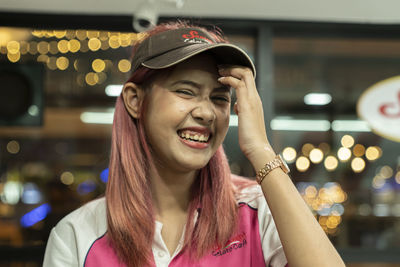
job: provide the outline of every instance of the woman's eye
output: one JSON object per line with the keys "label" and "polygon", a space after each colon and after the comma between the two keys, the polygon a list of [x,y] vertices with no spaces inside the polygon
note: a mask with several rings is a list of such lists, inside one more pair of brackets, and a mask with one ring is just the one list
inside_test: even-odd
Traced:
{"label": "woman's eye", "polygon": [[229,98],[225,96],[215,96],[211,98],[217,101],[219,101],[230,102],[230,98]]}
{"label": "woman's eye", "polygon": [[175,92],[182,94],[193,96],[194,95],[192,91],[188,90],[178,90]]}

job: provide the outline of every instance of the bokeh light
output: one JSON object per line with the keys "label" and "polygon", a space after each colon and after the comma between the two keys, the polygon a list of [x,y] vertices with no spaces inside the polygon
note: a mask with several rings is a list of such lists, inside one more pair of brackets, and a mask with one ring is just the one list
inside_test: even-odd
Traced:
{"label": "bokeh light", "polygon": [[283,158],[289,163],[295,162],[293,161],[295,160],[297,155],[296,150],[292,147],[287,147],[283,150],[282,154]]}
{"label": "bokeh light", "polygon": [[334,156],[329,156],[325,158],[324,164],[325,168],[329,171],[333,171],[337,168],[338,164],[338,161],[336,157]]}
{"label": "bokeh light", "polygon": [[108,39],[109,45],[110,47],[114,49],[116,49],[120,47],[121,45],[121,44],[120,40],[118,36],[110,36],[109,41]]}
{"label": "bokeh light", "polygon": [[42,41],[37,44],[37,51],[41,54],[45,54],[49,53],[49,49],[50,49],[49,43],[45,41]]}
{"label": "bokeh light", "polygon": [[301,156],[297,158],[296,163],[296,168],[299,170],[297,171],[303,172],[307,171],[310,165],[310,162],[308,158],[304,156]]}
{"label": "bokeh light", "polygon": [[358,173],[362,172],[365,168],[366,164],[364,160],[365,159],[359,158],[361,157],[357,157],[352,160],[351,165],[352,170],[356,173]]}
{"label": "bokeh light", "polygon": [[66,40],[60,40],[57,45],[59,52],[63,53],[67,53],[69,50],[69,42]]}
{"label": "bokeh light", "polygon": [[108,40],[108,32],[104,31],[100,31],[99,34],[99,36],[98,36],[101,41],[105,41]]}
{"label": "bokeh light", "polygon": [[75,36],[75,31],[73,30],[66,30],[66,35],[64,36],[68,39],[73,39]]}
{"label": "bokeh light", "polygon": [[353,152],[354,156],[358,157],[362,157],[365,153],[365,148],[364,146],[360,144],[356,144],[353,148]]}
{"label": "bokeh light", "polygon": [[81,47],[81,43],[77,40],[75,39],[73,39],[68,42],[68,50],[73,53],[75,53],[79,51]]}
{"label": "bokeh light", "polygon": [[91,86],[92,86],[96,85],[98,81],[98,77],[97,73],[90,72],[86,74],[85,79],[86,83]]}
{"label": "bokeh light", "polygon": [[315,148],[311,150],[309,154],[309,157],[312,163],[316,164],[320,163],[323,159],[323,154],[322,150],[318,148]]}
{"label": "bokeh light", "polygon": [[74,183],[75,178],[73,174],[71,172],[65,171],[67,172],[63,172],[60,177],[61,182],[66,185],[70,185]]}
{"label": "bokeh light", "polygon": [[98,72],[100,73],[97,73],[98,78],[98,82],[96,83],[100,84],[104,83],[107,79],[107,75],[103,72]]}
{"label": "bokeh light", "polygon": [[351,156],[351,151],[350,149],[345,147],[342,147],[339,149],[337,154],[340,161],[344,162],[349,160]]}
{"label": "bokeh light", "polygon": [[353,137],[349,135],[344,135],[341,139],[341,143],[343,147],[349,148],[353,146],[355,141]]}
{"label": "bokeh light", "polygon": [[374,161],[378,159],[381,155],[382,153],[380,148],[376,146],[371,146],[367,148],[365,154],[366,158],[370,161]]}
{"label": "bokeh light", "polygon": [[37,62],[47,63],[49,61],[49,57],[46,55],[39,55],[37,58]]}
{"label": "bokeh light", "polygon": [[400,183],[400,171],[398,171],[395,176],[395,180],[399,185]]}
{"label": "bokeh light", "polygon": [[307,157],[309,156],[309,152],[310,153],[313,148],[314,150],[314,145],[310,144],[311,143],[307,143],[303,145],[301,150],[303,155]]}
{"label": "bokeh light", "polygon": [[49,59],[47,63],[47,67],[51,70],[56,70],[57,68],[56,61],[57,63],[57,58],[55,57],[49,57]]}
{"label": "bokeh light", "polygon": [[51,41],[49,44],[49,52],[54,55],[58,53],[59,52],[58,48],[58,44],[57,41]]}
{"label": "bokeh light", "polygon": [[382,167],[381,167],[379,171],[380,176],[385,179],[388,179],[392,177],[394,173],[393,169],[390,166],[386,165]]}
{"label": "bokeh light", "polygon": [[130,40],[131,42],[130,35],[128,34],[122,34],[120,35],[121,45],[122,47],[126,47],[130,45]]}
{"label": "bokeh light", "polygon": [[101,41],[101,50],[106,50],[110,48],[110,46],[108,40],[104,40],[106,41]]}
{"label": "bokeh light", "polygon": [[10,62],[14,63],[19,61],[21,57],[20,52],[16,52],[18,53],[7,53],[7,57]]}
{"label": "bokeh light", "polygon": [[64,57],[59,57],[58,59],[57,57],[56,64],[57,68],[61,70],[65,70],[67,69],[69,65],[69,61],[68,58]]}
{"label": "bokeh light", "polygon": [[21,41],[20,44],[20,53],[23,55],[27,54],[29,50],[29,43],[25,41]]}
{"label": "bokeh light", "polygon": [[106,66],[104,61],[100,59],[95,59],[92,63],[92,67],[95,72],[100,72],[104,71],[105,67]]}
{"label": "bokeh light", "polygon": [[94,181],[88,180],[83,182],[78,185],[77,190],[78,194],[83,195],[89,194],[89,193],[93,192],[96,188],[96,183]]}
{"label": "bokeh light", "polygon": [[38,54],[37,53],[37,42],[33,41],[29,43],[29,48],[28,52],[32,55]]}
{"label": "bokeh light", "polygon": [[90,30],[86,32],[87,38],[89,39],[94,38],[98,38],[99,36],[99,31]]}
{"label": "bokeh light", "polygon": [[131,64],[129,60],[123,59],[118,62],[118,68],[121,72],[125,73],[129,71],[130,71],[131,67]]}
{"label": "bokeh light", "polygon": [[84,30],[77,30],[75,34],[78,39],[81,40],[81,41],[86,39],[87,35],[86,36],[86,31]]}
{"label": "bokeh light", "polygon": [[32,226],[38,222],[41,221],[46,218],[48,214],[51,210],[51,208],[49,204],[45,203],[27,213],[21,217],[20,224],[24,227],[28,227]]}
{"label": "bokeh light", "polygon": [[88,42],[87,40],[83,40],[85,41],[81,41],[81,45],[80,52],[81,52],[85,53],[89,51]]}
{"label": "bokeh light", "polygon": [[21,199],[23,203],[28,204],[37,204],[41,202],[43,197],[42,198],[42,194],[39,189],[37,185],[33,183],[25,183],[23,187],[23,191]]}
{"label": "bokeh light", "polygon": [[317,195],[318,191],[314,185],[312,185],[308,186],[305,190],[305,196],[308,198],[315,198]]}
{"label": "bokeh light", "polygon": [[336,216],[333,215],[329,216],[326,222],[326,226],[331,229],[335,229],[341,222],[341,218],[340,216]]}
{"label": "bokeh light", "polygon": [[4,185],[2,194],[0,195],[1,199],[2,202],[10,205],[14,205],[18,203],[22,194],[22,192],[23,188],[21,183],[17,181],[7,181]]}
{"label": "bokeh light", "polygon": [[18,141],[14,140],[8,142],[6,147],[7,151],[11,154],[17,154],[20,150],[20,145]]}
{"label": "bokeh light", "polygon": [[107,168],[103,170],[100,174],[100,178],[102,182],[107,183],[109,174],[109,169]]}
{"label": "bokeh light", "polygon": [[60,39],[65,37],[67,32],[66,30],[54,30],[53,33],[56,38]]}
{"label": "bokeh light", "polygon": [[373,178],[372,183],[372,187],[376,189],[380,189],[381,188],[385,185],[386,181],[385,179],[378,175],[377,175]]}
{"label": "bokeh light", "polygon": [[101,45],[101,41],[99,39],[95,38],[90,38],[88,42],[88,46],[91,51],[98,51],[100,49]]}
{"label": "bokeh light", "polygon": [[20,43],[16,41],[10,41],[9,43],[8,41],[6,48],[7,46],[7,49],[8,53],[15,54],[20,52]]}

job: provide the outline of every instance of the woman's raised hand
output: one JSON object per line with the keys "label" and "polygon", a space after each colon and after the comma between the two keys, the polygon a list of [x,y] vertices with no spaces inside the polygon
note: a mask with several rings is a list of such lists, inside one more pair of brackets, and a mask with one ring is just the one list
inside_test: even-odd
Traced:
{"label": "woman's raised hand", "polygon": [[266,156],[274,157],[275,155],[268,140],[265,125],[262,103],[256,87],[254,76],[252,72],[249,68],[241,66],[223,65],[218,66],[221,77],[218,79],[220,83],[232,87],[236,90],[237,101],[234,107],[235,112],[238,116],[238,128],[239,144],[242,151],[250,161],[256,160],[260,156]]}

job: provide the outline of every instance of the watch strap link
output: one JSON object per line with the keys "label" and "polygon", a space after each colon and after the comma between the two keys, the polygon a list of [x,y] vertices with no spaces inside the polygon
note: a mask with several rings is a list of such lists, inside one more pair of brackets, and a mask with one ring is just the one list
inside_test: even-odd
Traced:
{"label": "watch strap link", "polygon": [[264,178],[273,170],[279,167],[286,173],[290,172],[287,166],[280,155],[277,155],[273,160],[265,164],[265,166],[259,170],[256,176],[256,180],[258,184],[261,184]]}

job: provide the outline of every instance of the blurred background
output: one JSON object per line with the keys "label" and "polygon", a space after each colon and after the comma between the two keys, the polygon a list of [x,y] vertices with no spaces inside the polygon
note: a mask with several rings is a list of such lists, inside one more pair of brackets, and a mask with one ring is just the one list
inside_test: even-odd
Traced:
{"label": "blurred background", "polygon": [[[349,266],[400,266],[400,139],[382,137],[357,115],[357,102],[366,89],[383,80],[400,74],[400,18],[397,13],[400,5],[397,1],[385,1],[384,5],[375,1],[336,1],[329,4],[314,0],[300,1],[222,1],[164,0],[74,1],[62,2],[43,0],[33,2],[0,0],[0,266],[40,266],[50,229],[66,214],[87,202],[103,195],[107,181],[113,107],[124,82],[129,77],[131,46],[151,24],[181,18],[207,26],[216,25],[222,29],[230,41],[247,51],[256,63],[258,88],[263,101],[270,141],[289,163],[292,179],[322,227]],[[233,173],[254,178],[254,172],[237,145],[237,117],[232,113],[229,132],[224,144]],[[393,99],[393,108],[400,112],[400,100]],[[394,123],[400,124],[399,115]]]}

